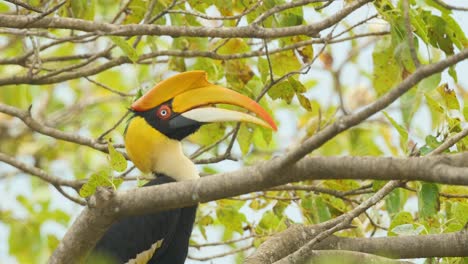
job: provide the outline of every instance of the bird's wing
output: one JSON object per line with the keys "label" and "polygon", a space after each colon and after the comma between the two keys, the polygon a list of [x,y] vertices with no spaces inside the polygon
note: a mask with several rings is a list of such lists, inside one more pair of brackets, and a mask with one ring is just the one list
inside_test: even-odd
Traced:
{"label": "bird's wing", "polygon": [[[170,210],[144,215],[125,217],[113,224],[97,244],[94,251],[100,254],[110,255],[122,262],[128,261],[130,259],[135,258],[137,254],[146,250],[150,249],[155,242],[162,240],[162,245],[157,249],[153,258],[157,258],[164,254],[174,237],[180,217],[182,209],[173,209]],[[158,178],[150,182],[146,185],[155,185],[169,182],[170,180],[158,177]]]}

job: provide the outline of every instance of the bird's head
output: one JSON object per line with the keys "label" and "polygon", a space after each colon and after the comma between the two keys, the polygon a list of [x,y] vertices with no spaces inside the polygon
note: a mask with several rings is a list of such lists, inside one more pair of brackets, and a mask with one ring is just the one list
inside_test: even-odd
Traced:
{"label": "bird's head", "polygon": [[[236,121],[253,123],[276,130],[276,126],[271,116],[256,102],[248,97],[226,88],[208,82],[206,73],[202,71],[190,71],[173,76],[159,83],[131,105],[131,110],[134,114],[128,124],[125,136],[126,148],[130,158],[139,169],[144,172],[150,172],[163,173],[177,180],[182,180],[195,177],[196,172],[194,164],[188,165],[189,160],[181,151],[180,140],[197,131],[202,125],[214,122]],[[238,106],[246,109],[255,114],[255,116],[241,112],[214,107],[215,104],[226,104]]]}

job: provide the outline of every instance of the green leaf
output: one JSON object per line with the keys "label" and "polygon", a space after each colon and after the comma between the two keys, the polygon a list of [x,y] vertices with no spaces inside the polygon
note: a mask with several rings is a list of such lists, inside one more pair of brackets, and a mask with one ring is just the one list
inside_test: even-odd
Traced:
{"label": "green leaf", "polygon": [[436,88],[438,92],[441,95],[444,101],[444,102],[448,109],[459,110],[460,110],[460,106],[456,95],[454,90],[453,90],[449,88],[447,83],[445,83]]}
{"label": "green leaf", "polygon": [[258,225],[259,230],[261,234],[263,233],[267,234],[273,231],[279,231],[283,230],[287,227],[286,226],[284,222],[283,217],[279,217],[271,211],[266,211],[263,215],[263,216]]}
{"label": "green leaf", "polygon": [[459,50],[463,50],[466,47],[468,47],[468,40],[464,32],[460,26],[453,17],[447,14],[442,14],[442,19],[446,22],[446,26],[445,31],[448,36]]}
{"label": "green leaf", "polygon": [[424,231],[424,226],[418,226],[416,229],[413,224],[401,224],[403,225],[399,225],[393,228],[391,231],[392,232],[399,236],[418,235],[423,231]]}
{"label": "green leaf", "polygon": [[375,47],[372,55],[374,67],[372,82],[374,90],[375,90],[378,96],[380,96],[384,94],[393,87],[393,86],[401,81],[401,70],[396,61],[394,57],[394,49],[392,46],[391,41],[389,37],[385,37],[378,41]]}
{"label": "green leaf", "polygon": [[213,218],[209,215],[206,215],[202,217],[198,220],[198,226],[205,240],[206,238],[207,240],[206,231],[205,227],[213,224],[214,222]]}
{"label": "green leaf", "polygon": [[123,154],[117,151],[113,146],[111,141],[109,141],[108,145],[109,157],[112,169],[113,169],[118,172],[122,172],[126,170],[127,166],[127,161],[123,155]]}
{"label": "green leaf", "polygon": [[272,209],[273,211],[278,217],[282,217],[284,213],[284,211],[288,206],[290,204],[284,201],[278,200],[275,205],[274,205]]}
{"label": "green leaf", "polygon": [[117,189],[123,181],[123,179],[121,178],[114,178],[110,176],[108,172],[104,171],[100,171],[91,175],[87,182],[82,186],[79,192],[80,196],[83,197],[88,197],[94,194],[96,190],[96,188],[100,186],[107,187],[111,187],[115,189]]}
{"label": "green leaf", "polygon": [[406,129],[402,126],[397,123],[393,118],[384,111],[382,112],[385,116],[390,122],[394,128],[396,128],[401,138],[400,139],[400,143],[402,147],[402,148],[406,150],[406,146],[408,141],[408,133]]}
{"label": "green leaf", "polygon": [[435,100],[430,96],[427,94],[425,94],[426,103],[427,103],[429,108],[433,111],[435,112],[444,113],[444,108]]}
{"label": "green leaf", "polygon": [[269,89],[268,94],[271,98],[275,100],[280,98],[286,101],[286,103],[290,104],[294,96],[295,92],[293,87],[290,82],[286,81],[281,81]]}
{"label": "green leaf", "polygon": [[411,213],[403,211],[404,212],[401,212],[396,215],[395,216],[391,222],[388,231],[388,236],[396,236],[396,233],[392,232],[393,228],[405,224],[410,224],[414,223],[413,217],[412,217]]}
{"label": "green leaf", "polygon": [[48,249],[52,252],[56,249],[59,244],[59,240],[56,236],[49,234],[47,236],[47,241]]}
{"label": "green leaf", "polygon": [[241,124],[238,134],[237,139],[238,144],[239,142],[239,146],[243,155],[247,154],[249,152],[251,143],[252,141],[253,134],[251,130],[250,131],[246,124]]}
{"label": "green leaf", "polygon": [[419,9],[417,10],[411,9],[409,10],[410,14],[410,20],[415,29],[415,33],[426,43],[429,43],[428,33],[427,26],[426,26],[424,21],[420,15],[417,13],[422,11]]}
{"label": "green leaf", "polygon": [[264,208],[270,204],[263,199],[254,199],[254,201],[253,199],[249,205],[249,207],[256,211],[257,211]]}
{"label": "green leaf", "polygon": [[414,115],[419,109],[422,98],[422,96],[418,96],[418,92],[417,89],[410,89],[407,93],[403,94],[400,98],[400,106],[402,114],[404,125],[407,127],[411,127],[411,122]]}
{"label": "green leaf", "polygon": [[463,225],[467,224],[468,220],[468,204],[460,202],[454,202],[451,207],[451,214],[452,218],[463,226]]}
{"label": "green leaf", "polygon": [[129,59],[133,61],[134,62],[138,61],[139,57],[136,50],[129,44],[125,40],[124,38],[115,36],[109,36],[110,39],[122,50],[125,55],[129,57]]}
{"label": "green leaf", "polygon": [[458,78],[457,73],[454,66],[450,66],[448,70],[449,75],[451,76],[455,83],[458,83]]}
{"label": "green leaf", "polygon": [[244,39],[238,38],[231,38],[226,42],[226,44],[224,39],[219,40],[218,45],[221,44],[225,44],[219,48],[218,53],[223,55],[227,54],[231,54],[244,53],[249,51],[250,50],[250,46],[246,43]]}
{"label": "green leaf", "polygon": [[127,9],[128,15],[125,16],[124,24],[136,24],[140,23],[144,16],[146,12],[147,4],[146,6],[147,2],[146,0],[131,0],[133,1],[129,1],[129,3],[126,9]]}
{"label": "green leaf", "polygon": [[332,217],[332,216],[328,207],[321,197],[317,196],[314,200],[316,210],[317,218],[318,223],[321,223],[331,219]]}
{"label": "green leaf", "polygon": [[312,109],[311,103],[309,99],[303,95],[299,93],[296,93],[296,97],[297,97],[299,101],[301,106],[306,110],[310,112]]}
{"label": "green leaf", "polygon": [[307,88],[298,80],[292,77],[290,77],[289,76],[288,81],[291,85],[291,86],[296,93],[303,93],[307,91]]}
{"label": "green leaf", "polygon": [[466,122],[468,122],[468,104],[465,104],[463,110],[463,115]]}
{"label": "green leaf", "polygon": [[240,213],[238,209],[234,206],[228,205],[229,206],[218,207],[216,211],[217,218],[224,227],[229,231],[234,231],[242,235],[244,231],[242,226],[244,222],[248,222],[244,214]]}
{"label": "green leaf", "polygon": [[224,133],[226,129],[226,125],[223,123],[211,123],[213,124],[208,124],[203,126],[195,133],[189,137],[191,141],[200,145],[209,145],[221,139],[224,135]]}
{"label": "green leaf", "polygon": [[422,80],[418,85],[418,93],[422,93],[422,94],[426,93],[431,92],[437,88],[441,80],[441,73],[437,73],[437,74],[432,75]]}
{"label": "green leaf", "polygon": [[386,208],[390,216],[392,217],[399,213],[402,207],[402,201],[401,203],[402,198],[401,191],[400,189],[396,189],[389,193],[389,195],[385,198],[385,202]]}
{"label": "green leaf", "polygon": [[68,7],[70,7],[65,10],[68,10],[70,14],[69,15],[70,17],[83,19],[90,20],[94,20],[94,16],[95,12],[94,7],[95,5],[94,0],[75,0],[73,1],[69,1],[68,3]]}
{"label": "green leaf", "polygon": [[436,183],[428,183],[421,183],[421,187],[418,192],[418,201],[419,213],[422,218],[426,219],[431,218],[435,216],[439,210],[440,206],[439,195],[439,189]]}
{"label": "green leaf", "polygon": [[273,54],[269,57],[272,63],[272,67],[273,71],[276,76],[282,76],[293,71],[296,71],[300,69],[302,65],[293,51],[284,51],[286,52],[281,52]]}

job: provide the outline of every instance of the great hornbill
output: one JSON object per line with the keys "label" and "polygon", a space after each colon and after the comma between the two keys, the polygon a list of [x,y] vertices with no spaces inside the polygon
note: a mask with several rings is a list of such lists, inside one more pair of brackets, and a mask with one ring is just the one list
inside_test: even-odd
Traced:
{"label": "great hornbill", "polygon": [[[270,115],[257,103],[251,99],[232,90],[215,85],[207,81],[207,74],[203,71],[190,71],[173,76],[159,83],[131,105],[133,115],[130,119],[125,132],[125,145],[128,155],[137,168],[146,173],[152,173],[157,177],[144,186],[157,185],[175,181],[180,181],[198,179],[199,175],[193,162],[183,154],[180,140],[195,132],[204,124],[215,122],[234,121],[250,122],[276,130],[276,126]],[[150,249],[155,242],[162,240],[162,244],[155,252],[148,263],[162,264],[167,263],[173,264],[184,263],[188,252],[188,245],[195,218],[197,205],[189,207],[169,210],[145,215],[126,217],[113,224],[97,244],[93,252],[109,256],[117,263],[123,263],[135,257],[138,253]],[[242,107],[256,114],[259,118],[240,112],[214,107],[213,104],[228,104]]]}

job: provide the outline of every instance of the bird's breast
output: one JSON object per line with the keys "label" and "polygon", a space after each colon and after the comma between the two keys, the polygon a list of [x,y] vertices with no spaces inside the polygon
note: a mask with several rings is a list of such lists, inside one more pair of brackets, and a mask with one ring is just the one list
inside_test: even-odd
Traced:
{"label": "bird's breast", "polygon": [[147,123],[142,117],[136,116],[130,120],[125,136],[125,145],[128,155],[137,168],[146,173],[152,172],[156,170],[155,166],[161,158],[163,158],[165,154],[164,152],[177,146],[173,145],[178,143],[170,139]]}

